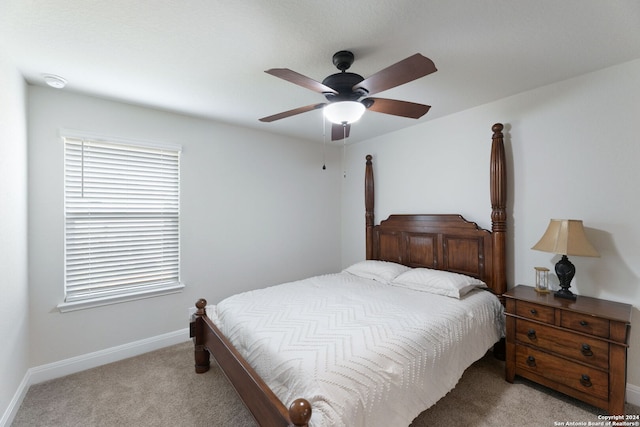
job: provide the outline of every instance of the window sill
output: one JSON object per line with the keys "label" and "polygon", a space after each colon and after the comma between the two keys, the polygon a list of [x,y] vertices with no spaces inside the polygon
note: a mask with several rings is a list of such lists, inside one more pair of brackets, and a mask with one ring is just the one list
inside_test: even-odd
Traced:
{"label": "window sill", "polygon": [[75,311],[120,303],[131,301],[178,293],[182,291],[185,286],[181,283],[177,283],[177,284],[160,289],[145,291],[123,295],[97,298],[71,302],[65,302],[58,304],[57,309],[62,313]]}

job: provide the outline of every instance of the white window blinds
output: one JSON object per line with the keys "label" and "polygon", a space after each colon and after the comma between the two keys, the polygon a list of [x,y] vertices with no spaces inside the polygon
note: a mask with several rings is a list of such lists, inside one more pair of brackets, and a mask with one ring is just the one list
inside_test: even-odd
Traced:
{"label": "white window blinds", "polygon": [[180,286],[179,250],[179,149],[168,149],[65,137],[65,302],[120,298],[124,296],[134,296]]}

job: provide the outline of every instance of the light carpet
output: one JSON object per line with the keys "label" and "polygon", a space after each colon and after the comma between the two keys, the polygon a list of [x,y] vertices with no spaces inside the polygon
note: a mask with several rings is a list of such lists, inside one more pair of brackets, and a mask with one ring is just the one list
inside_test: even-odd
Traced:
{"label": "light carpet", "polygon": [[[257,425],[215,363],[206,374],[195,374],[193,366],[193,345],[189,342],[32,386],[27,393],[12,425],[16,427],[130,426],[179,427],[183,426],[206,427],[220,426],[249,427]],[[603,411],[520,378],[511,385],[504,380],[504,363],[487,354],[468,369],[454,390],[429,409],[420,414],[409,427],[457,425],[466,426],[551,426],[599,422],[598,417]],[[640,414],[640,408],[627,404],[627,414]]]}

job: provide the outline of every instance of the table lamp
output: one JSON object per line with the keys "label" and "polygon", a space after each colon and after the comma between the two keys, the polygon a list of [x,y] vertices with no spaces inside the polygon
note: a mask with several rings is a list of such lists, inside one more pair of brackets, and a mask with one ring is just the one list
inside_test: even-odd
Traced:
{"label": "table lamp", "polygon": [[569,290],[571,281],[575,274],[575,267],[569,260],[567,255],[578,256],[582,256],[599,257],[600,255],[587,239],[581,220],[565,220],[551,219],[546,231],[538,243],[531,249],[563,255],[555,266],[555,271],[558,277],[560,289],[554,294],[556,297],[576,300],[577,296]]}

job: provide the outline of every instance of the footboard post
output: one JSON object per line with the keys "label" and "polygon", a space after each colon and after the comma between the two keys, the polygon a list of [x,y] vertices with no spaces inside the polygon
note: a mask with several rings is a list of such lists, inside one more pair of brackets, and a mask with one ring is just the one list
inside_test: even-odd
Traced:
{"label": "footboard post", "polygon": [[197,373],[203,373],[208,371],[210,367],[210,354],[204,345],[203,328],[203,320],[202,316],[206,315],[206,309],[207,301],[204,299],[200,299],[195,304],[197,309],[194,315],[194,318],[191,324],[191,336],[194,341],[194,349],[195,371]]}
{"label": "footboard post", "polygon": [[312,414],[312,410],[311,405],[306,399],[299,398],[294,401],[291,405],[289,409],[289,415],[290,419],[294,426],[299,427],[307,427]]}

